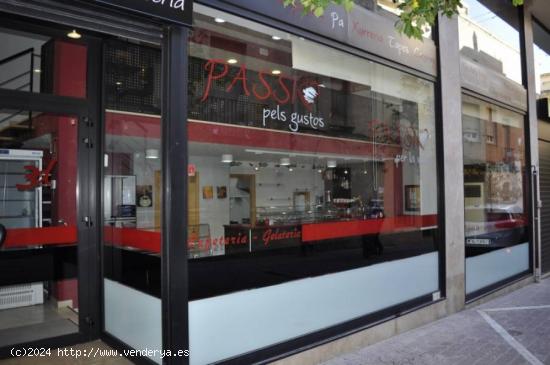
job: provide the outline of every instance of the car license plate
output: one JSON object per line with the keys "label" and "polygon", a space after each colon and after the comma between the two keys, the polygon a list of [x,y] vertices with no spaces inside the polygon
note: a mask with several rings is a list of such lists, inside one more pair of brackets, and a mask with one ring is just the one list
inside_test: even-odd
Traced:
{"label": "car license plate", "polygon": [[466,241],[467,244],[480,245],[490,245],[492,240],[488,239],[472,238],[468,238]]}

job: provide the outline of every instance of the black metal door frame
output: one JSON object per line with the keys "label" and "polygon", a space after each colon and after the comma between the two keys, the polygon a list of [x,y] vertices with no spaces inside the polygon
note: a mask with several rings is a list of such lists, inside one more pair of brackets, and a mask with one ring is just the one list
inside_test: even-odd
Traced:
{"label": "black metal door frame", "polygon": [[[80,41],[87,46],[87,97],[84,99],[14,90],[0,89],[0,108],[6,108],[59,114],[78,117],[77,196],[77,230],[78,234],[77,257],[79,312],[79,332],[0,348],[0,358],[10,357],[12,348],[56,348],[80,343],[99,338],[101,327],[99,272],[100,274],[100,264],[99,227],[96,223],[100,215],[100,195],[98,191],[99,163],[100,159],[97,141],[99,136],[100,74],[101,40],[97,37],[84,35]],[[12,28],[54,36],[63,35],[63,30],[32,21],[23,21],[17,17],[0,13],[2,24]]]}

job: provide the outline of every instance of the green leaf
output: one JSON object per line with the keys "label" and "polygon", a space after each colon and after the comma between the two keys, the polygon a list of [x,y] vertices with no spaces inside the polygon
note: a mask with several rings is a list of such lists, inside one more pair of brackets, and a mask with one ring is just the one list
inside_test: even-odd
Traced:
{"label": "green leaf", "polygon": [[318,8],[315,8],[314,12],[313,12],[316,17],[318,17],[322,16],[324,12],[324,8],[320,6],[316,7]]}

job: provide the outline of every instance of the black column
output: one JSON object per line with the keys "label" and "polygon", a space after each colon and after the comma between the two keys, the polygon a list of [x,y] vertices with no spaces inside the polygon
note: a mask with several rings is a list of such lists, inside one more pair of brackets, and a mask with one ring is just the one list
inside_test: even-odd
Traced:
{"label": "black column", "polygon": [[[187,48],[188,29],[180,26],[165,27],[163,44],[162,111],[162,183],[163,187],[162,212],[162,304],[163,348],[173,353],[188,349],[189,340],[188,335],[187,254],[187,105],[188,59]],[[189,359],[185,357],[164,357],[164,364],[188,364]]]}

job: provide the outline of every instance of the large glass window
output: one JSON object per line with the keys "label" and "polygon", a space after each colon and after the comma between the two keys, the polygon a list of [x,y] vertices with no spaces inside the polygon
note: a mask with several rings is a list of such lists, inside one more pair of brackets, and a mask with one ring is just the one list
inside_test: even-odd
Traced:
{"label": "large glass window", "polygon": [[533,22],[534,44],[535,73],[536,85],[536,91],[539,98],[550,98],[550,35],[535,19]]}
{"label": "large glass window", "polygon": [[463,100],[464,185],[465,203],[466,267],[466,293],[470,294],[528,270],[529,266],[527,183],[525,161],[525,142],[524,119],[522,115],[483,101],[464,95]]}
{"label": "large glass window", "polygon": [[463,6],[459,18],[459,33],[460,51],[462,58],[473,64],[483,68],[485,77],[492,78],[502,77],[513,81],[518,84],[522,85],[522,73],[520,47],[519,22],[518,8],[513,7],[510,1],[495,0],[482,2],[477,0],[462,0]]}
{"label": "large glass window", "polygon": [[190,335],[191,363],[198,364],[219,361],[379,311],[412,300],[432,300],[432,294],[438,292],[438,224],[435,140],[434,87],[432,82],[317,44],[299,37],[203,7],[198,6],[189,47],[189,152],[188,183]]}
{"label": "large glass window", "polygon": [[[160,81],[161,53],[158,48],[113,39],[104,45],[104,83],[106,108],[105,112],[103,178],[103,209],[104,311],[105,331],[135,349],[162,349],[161,294],[161,152]],[[149,357],[161,364],[160,353],[150,353]]]}

